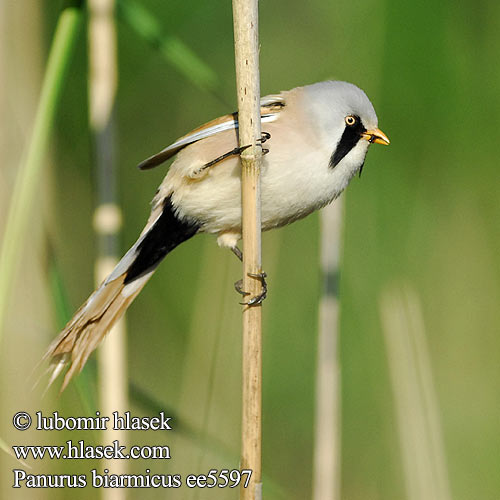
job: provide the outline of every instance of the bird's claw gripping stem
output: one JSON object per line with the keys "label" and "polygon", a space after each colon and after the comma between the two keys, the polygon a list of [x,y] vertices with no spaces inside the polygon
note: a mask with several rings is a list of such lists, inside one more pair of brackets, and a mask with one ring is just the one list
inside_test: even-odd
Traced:
{"label": "bird's claw gripping stem", "polygon": [[[257,142],[260,142],[261,146],[261,148],[263,143],[264,143],[271,138],[271,134],[267,132],[263,132],[262,131],[260,140]],[[262,155],[265,155],[269,153],[269,149],[265,148],[262,148]]]}
{"label": "bird's claw gripping stem", "polygon": [[271,134],[267,132],[261,132],[261,137],[259,142],[262,144],[271,138]]}
{"label": "bird's claw gripping stem", "polygon": [[243,296],[249,295],[249,293],[244,291],[243,288],[243,281],[241,278],[234,283],[234,287],[237,292]]}
{"label": "bird's claw gripping stem", "polygon": [[[268,288],[267,283],[265,279],[267,275],[264,271],[259,273],[248,273],[247,276],[256,279],[260,281],[262,286],[262,292],[246,302],[240,302],[241,305],[251,306],[255,306],[261,304],[266,297]],[[244,296],[250,295],[250,293],[243,290],[242,287],[242,280],[238,280],[235,284],[235,288],[237,292]]]}

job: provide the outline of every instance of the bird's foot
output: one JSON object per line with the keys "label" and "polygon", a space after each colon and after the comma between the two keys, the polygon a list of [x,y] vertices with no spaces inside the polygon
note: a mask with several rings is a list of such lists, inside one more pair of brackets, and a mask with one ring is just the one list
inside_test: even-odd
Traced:
{"label": "bird's foot", "polygon": [[[246,302],[240,302],[241,305],[251,306],[260,305],[267,296],[268,289],[266,279],[267,275],[264,271],[259,273],[248,273],[247,275],[252,278],[259,280],[261,283],[262,289],[261,293],[253,297]],[[235,288],[241,295],[246,296],[251,294],[243,290],[242,287],[242,280],[238,280],[235,284]]]}
{"label": "bird's foot", "polygon": [[267,132],[261,132],[261,137],[259,141],[257,142],[260,142],[262,144],[271,138],[271,134]]}
{"label": "bird's foot", "polygon": [[[261,145],[271,138],[271,134],[267,132],[262,132],[261,135],[261,139],[257,142],[260,142]],[[262,154],[265,155],[269,153],[269,149],[265,148],[262,148]]]}
{"label": "bird's foot", "polygon": [[235,246],[234,246],[230,248],[231,250],[242,263],[243,261],[243,254],[242,252],[236,244]]}
{"label": "bird's foot", "polygon": [[234,283],[234,287],[237,292],[244,297],[250,294],[249,293],[249,292],[244,291],[243,288],[243,281],[241,278]]}

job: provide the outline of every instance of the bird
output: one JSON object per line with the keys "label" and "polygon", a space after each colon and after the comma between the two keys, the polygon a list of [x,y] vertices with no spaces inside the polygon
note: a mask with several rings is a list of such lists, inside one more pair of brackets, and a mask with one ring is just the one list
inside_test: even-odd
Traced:
{"label": "bird", "polygon": [[[164,257],[182,243],[199,233],[216,234],[218,246],[229,248],[241,259],[241,252],[237,246],[241,236],[241,168],[239,154],[244,148],[238,147],[238,113],[232,113],[213,120],[190,132],[138,165],[141,170],[154,168],[176,156],[153,199],[150,216],[138,239],[122,258],[111,273],[89,297],[50,345],[44,357],[50,361],[52,373],[49,385],[67,368],[61,389],[65,388],[73,376],[82,369],[90,355],[140,292]],[[292,223],[327,205],[338,197],[357,173],[361,174],[369,146],[373,143],[388,145],[390,140],[379,128],[375,109],[364,91],[353,84],[341,81],[323,81],[262,97],[260,107],[263,135],[260,142],[264,144],[261,171],[261,229],[265,231]],[[262,298],[255,299],[246,303],[252,306]]]}

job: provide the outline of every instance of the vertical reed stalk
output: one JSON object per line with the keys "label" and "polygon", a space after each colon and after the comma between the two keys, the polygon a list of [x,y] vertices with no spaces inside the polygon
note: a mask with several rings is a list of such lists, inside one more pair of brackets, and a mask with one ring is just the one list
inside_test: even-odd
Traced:
{"label": "vertical reed stalk", "polygon": [[0,252],[0,344],[1,341],[11,287],[21,258],[23,254],[22,249],[28,229],[32,207],[36,199],[36,195],[42,173],[43,163],[53,123],[66,75],[77,38],[82,13],[81,2],[68,1],[59,18],[50,51],[32,133],[30,140],[26,147],[19,167],[10,201]]}
{"label": "vertical reed stalk", "polygon": [[[114,16],[115,0],[88,0],[89,12],[88,42],[89,46],[89,90],[90,126],[94,136],[96,151],[95,158],[96,162],[98,199],[94,217],[94,226],[98,239],[98,255],[95,271],[96,283],[100,284],[111,271],[117,263],[118,235],[121,225],[122,215],[116,200],[116,163],[113,113],[117,83],[117,60],[116,33]],[[102,415],[110,416],[113,411],[125,412],[128,406],[127,386],[125,323],[123,317],[112,329],[101,346],[98,358],[99,406]],[[115,430],[110,426],[104,433],[104,441],[107,445],[117,439],[123,445],[126,439],[125,431]],[[114,474],[126,474],[126,460],[104,461],[103,466],[107,468]],[[121,500],[125,498],[125,490],[113,488],[104,488],[101,496],[106,500]]]}
{"label": "vertical reed stalk", "polygon": [[[39,393],[30,390],[33,380],[29,375],[37,362],[46,340],[41,333],[50,328],[52,319],[48,312],[50,301],[47,291],[45,268],[40,257],[45,248],[44,224],[47,220],[48,205],[50,198],[51,176],[42,176],[36,190],[36,211],[31,211],[29,219],[30,229],[22,240],[22,265],[9,287],[9,302],[4,325],[6,333],[0,356],[0,406],[2,414],[7,416],[13,408],[22,407],[31,414],[40,409]],[[39,2],[0,2],[0,156],[2,160],[0,164],[0,239],[2,238],[7,210],[11,195],[21,148],[28,143],[31,133],[39,95],[46,53],[42,47],[43,17],[44,8]],[[0,424],[0,498],[5,499],[14,497],[12,485],[12,468],[22,468],[27,471],[34,466],[16,458],[11,446],[20,440],[19,433],[5,417]],[[30,434],[29,438],[36,445],[47,435],[39,432]],[[47,464],[46,471],[51,472],[55,469]],[[39,490],[39,497],[47,500],[46,496]],[[45,406],[50,405],[51,400],[45,398]]]}
{"label": "vertical reed stalk", "polygon": [[341,237],[343,206],[342,199],[324,208],[321,212],[321,269],[323,289],[319,309],[316,388],[315,437],[314,448],[313,489],[313,500],[340,500],[340,455],[341,451],[340,432],[340,366],[338,350],[339,332],[339,298],[338,291],[340,270]]}
{"label": "vertical reed stalk", "polygon": [[[260,104],[258,23],[258,0],[233,0],[236,73],[239,119],[239,146],[251,145],[241,154],[242,172],[242,220],[243,242],[243,287],[252,297],[261,293],[261,283],[248,275],[262,272],[261,263],[260,171],[262,148],[257,142],[261,138]],[[243,308],[242,437],[241,468],[253,470],[249,487],[240,487],[240,499],[245,500],[256,500],[262,498],[261,468],[261,423],[262,355],[261,304]]]}
{"label": "vertical reed stalk", "polygon": [[380,310],[394,395],[395,405],[408,500],[436,499],[443,500],[451,500],[451,496],[445,454],[439,416],[439,406],[434,387],[433,378],[419,298],[414,290],[406,286],[400,290],[393,288],[385,290],[380,299]]}

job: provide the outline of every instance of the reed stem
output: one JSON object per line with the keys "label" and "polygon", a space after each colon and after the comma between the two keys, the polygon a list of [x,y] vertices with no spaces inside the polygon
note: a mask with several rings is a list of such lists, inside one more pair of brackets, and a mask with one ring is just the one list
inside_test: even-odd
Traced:
{"label": "reed stem", "polygon": [[[97,286],[107,277],[118,262],[118,237],[121,226],[122,214],[117,202],[116,189],[117,178],[116,169],[114,108],[118,78],[115,18],[115,0],[88,0],[89,12],[88,39],[89,51],[89,95],[90,127],[94,137],[97,186],[97,205],[94,216],[94,226],[97,236],[99,249],[95,267],[95,279]],[[99,408],[102,415],[111,415],[115,411],[122,413],[128,409],[126,340],[125,319],[121,318],[108,333],[98,352],[98,374]],[[114,430],[110,425],[102,435],[105,445],[117,440],[122,445],[126,444],[126,430]],[[102,468],[108,468],[111,473],[121,475],[127,472],[127,460],[104,460]],[[118,488],[103,488],[101,497],[105,500],[123,500],[126,496],[126,490]]]}
{"label": "reed stem", "polygon": [[[258,0],[233,0],[236,74],[239,120],[239,146],[250,146],[241,153],[242,172],[242,223],[243,245],[243,289],[249,293],[248,297],[254,297],[262,292],[261,282],[249,275],[261,273],[260,167],[262,154],[262,149],[258,141],[261,136],[260,107],[258,20]],[[261,437],[262,347],[261,304],[252,306],[245,306],[243,310],[242,415],[242,436],[241,469],[252,469],[252,475],[248,487],[240,486],[240,499],[245,500],[258,500],[262,498],[261,466]]]}
{"label": "reed stem", "polygon": [[340,324],[339,317],[340,304],[338,291],[339,287],[343,200],[342,198],[321,210],[321,269],[323,288],[319,310],[317,358],[315,428],[313,481],[313,500],[340,500],[341,496],[340,480],[341,450],[340,442],[341,434],[340,362],[338,349]]}

